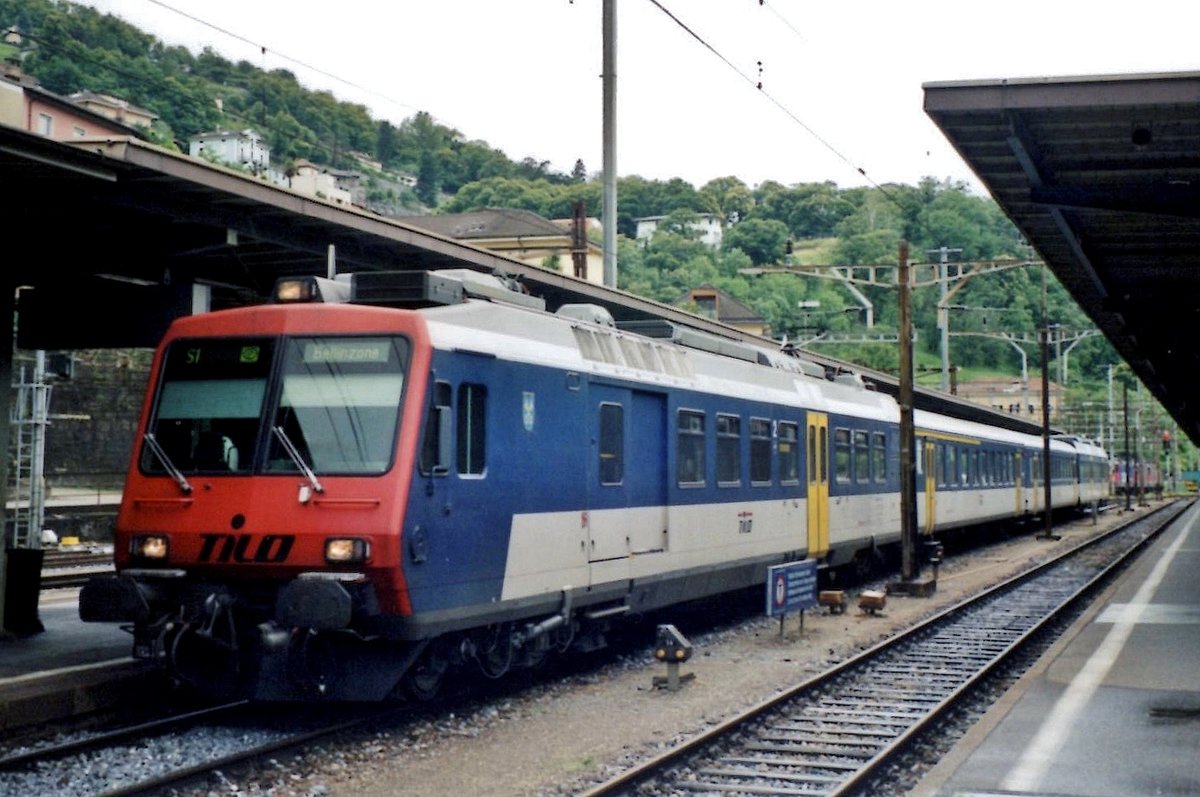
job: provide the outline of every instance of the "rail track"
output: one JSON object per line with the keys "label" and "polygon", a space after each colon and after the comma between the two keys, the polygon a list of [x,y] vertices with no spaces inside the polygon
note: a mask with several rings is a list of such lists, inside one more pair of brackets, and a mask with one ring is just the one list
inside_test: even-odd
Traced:
{"label": "rail track", "polygon": [[1047,634],[1040,633],[1075,610],[1191,503],[1180,501],[1135,520],[947,610],[816,677],[810,679],[584,792],[581,797],[717,794],[766,795],[819,795],[833,797],[879,793],[871,784],[912,745],[934,731],[935,723],[968,700],[988,678],[1001,672]]}
{"label": "rail track", "polygon": [[55,550],[45,550],[41,575],[41,585],[43,589],[82,587],[91,576],[113,571],[113,555],[111,551],[82,549],[78,550],[61,549]]}
{"label": "rail track", "polygon": [[[265,709],[242,701],[212,706],[97,733],[82,733],[64,742],[33,746],[0,757],[0,794],[69,794],[73,797],[129,797],[154,793],[168,786],[176,786],[229,766],[263,758],[285,750],[304,747],[314,741],[358,728],[385,717],[409,710],[405,707],[339,708]],[[64,792],[55,787],[68,786]]]}

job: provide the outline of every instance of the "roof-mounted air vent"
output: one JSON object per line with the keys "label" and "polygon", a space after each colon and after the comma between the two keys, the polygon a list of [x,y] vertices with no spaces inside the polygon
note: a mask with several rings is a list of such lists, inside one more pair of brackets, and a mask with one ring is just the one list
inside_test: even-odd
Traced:
{"label": "roof-mounted air vent", "polygon": [[545,308],[544,300],[526,293],[517,281],[466,269],[447,269],[434,271],[359,272],[353,275],[352,302],[388,306],[423,307],[461,303],[468,298],[478,298],[541,310]]}
{"label": "roof-mounted air vent", "polygon": [[665,339],[686,347],[756,363],[758,362],[758,350],[745,344],[659,319],[635,321],[624,321],[617,324],[619,329],[654,338]]}
{"label": "roof-mounted air vent", "polygon": [[602,306],[590,303],[571,303],[560,306],[556,312],[557,315],[576,320],[583,321],[607,327],[616,327],[614,320],[610,312]]}
{"label": "roof-mounted air vent", "polygon": [[865,384],[860,374],[847,371],[840,371],[831,378],[833,382],[863,389],[865,389]]}

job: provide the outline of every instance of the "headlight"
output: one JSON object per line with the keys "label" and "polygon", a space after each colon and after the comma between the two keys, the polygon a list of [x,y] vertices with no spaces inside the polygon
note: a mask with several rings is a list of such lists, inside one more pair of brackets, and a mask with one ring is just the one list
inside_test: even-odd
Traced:
{"label": "headlight", "polygon": [[366,562],[370,555],[370,546],[368,541],[358,538],[331,538],[326,540],[325,547],[325,557],[327,562],[334,563]]}
{"label": "headlight", "polygon": [[130,554],[137,558],[152,560],[166,560],[169,553],[169,538],[164,535],[141,535],[132,537]]}

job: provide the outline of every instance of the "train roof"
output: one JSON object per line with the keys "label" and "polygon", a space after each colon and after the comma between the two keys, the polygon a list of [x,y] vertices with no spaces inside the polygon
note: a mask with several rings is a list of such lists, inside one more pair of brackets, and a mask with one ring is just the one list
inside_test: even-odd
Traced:
{"label": "train roof", "polygon": [[731,341],[713,340],[701,343],[694,332],[681,343],[669,337],[652,336],[585,319],[576,313],[561,315],[483,301],[470,301],[420,310],[426,320],[434,347],[450,350],[473,351],[507,360],[552,366],[655,386],[681,388],[776,403],[811,406],[818,409],[894,421],[899,413],[892,398],[849,380],[835,381],[826,378],[824,368],[807,368],[785,355],[774,356]]}
{"label": "train roof", "polygon": [[[565,304],[555,313],[546,312],[543,301],[500,277],[462,269],[434,271],[376,272],[339,275],[333,279],[305,277],[279,281],[276,292],[290,284],[302,301],[332,301],[417,309],[426,320],[434,347],[482,353],[511,361],[544,364],[649,385],[682,388],[892,422],[899,420],[897,399],[846,368],[831,369],[786,346],[771,347],[657,319],[617,323],[603,306],[587,304]],[[969,420],[918,407],[914,416],[917,428],[1025,445],[1041,436],[979,413]],[[1051,440],[1053,449],[1083,451],[1082,441]]]}

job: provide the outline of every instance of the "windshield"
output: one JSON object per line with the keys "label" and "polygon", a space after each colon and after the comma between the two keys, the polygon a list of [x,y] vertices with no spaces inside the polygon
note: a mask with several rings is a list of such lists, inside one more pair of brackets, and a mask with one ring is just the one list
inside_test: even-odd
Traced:
{"label": "windshield", "polygon": [[[150,431],[172,465],[183,473],[300,473],[302,464],[317,473],[371,474],[384,472],[391,465],[409,346],[404,339],[389,337],[306,337],[281,339],[252,338],[179,340],[168,349]],[[146,445],[140,458],[141,469],[151,473],[166,473],[166,467]],[[300,462],[282,445],[279,433],[293,444]]]}

